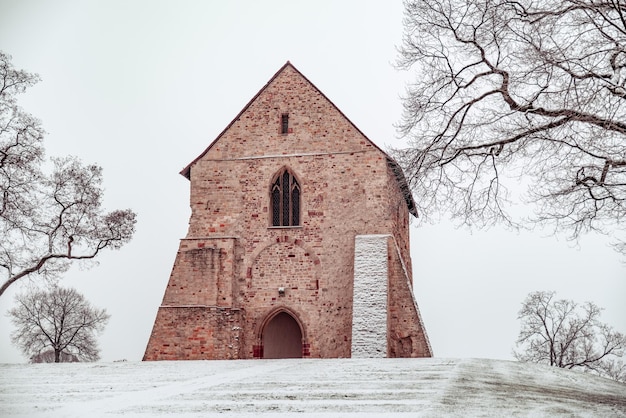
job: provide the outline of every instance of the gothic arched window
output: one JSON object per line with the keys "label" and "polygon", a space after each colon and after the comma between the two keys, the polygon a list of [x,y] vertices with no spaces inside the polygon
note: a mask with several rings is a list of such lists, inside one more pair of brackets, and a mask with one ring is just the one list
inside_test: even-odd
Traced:
{"label": "gothic arched window", "polygon": [[272,226],[296,226],[300,225],[300,196],[301,192],[300,187],[296,179],[290,171],[285,168],[272,184],[271,190]]}

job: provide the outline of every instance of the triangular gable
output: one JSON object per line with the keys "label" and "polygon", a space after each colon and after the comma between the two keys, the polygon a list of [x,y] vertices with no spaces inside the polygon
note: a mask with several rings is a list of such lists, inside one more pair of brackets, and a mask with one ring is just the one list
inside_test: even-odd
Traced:
{"label": "triangular gable", "polygon": [[397,180],[404,196],[410,213],[416,217],[418,216],[415,203],[402,169],[396,161],[366,136],[333,102],[291,63],[288,60],[255,95],[203,152],[183,169],[180,174],[189,179],[191,168],[194,164],[205,156],[209,151],[222,137],[268,87],[287,67],[291,68],[309,84],[316,91],[333,106],[336,111],[361,135],[374,147],[380,151],[385,157]]}

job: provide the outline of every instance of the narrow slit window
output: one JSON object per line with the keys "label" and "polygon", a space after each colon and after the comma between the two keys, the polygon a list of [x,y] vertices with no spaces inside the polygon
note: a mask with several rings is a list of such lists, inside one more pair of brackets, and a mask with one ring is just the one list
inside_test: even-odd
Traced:
{"label": "narrow slit window", "polygon": [[300,221],[299,217],[300,213],[300,189],[298,184],[294,181],[292,185],[291,196],[292,196],[291,201],[291,205],[292,205],[291,209],[292,225],[300,225]]}
{"label": "narrow slit window", "polygon": [[286,170],[282,177],[282,188],[283,192],[282,211],[282,226],[290,226],[291,224],[290,214],[291,198],[291,193],[289,193],[291,176],[289,172]]}
{"label": "narrow slit window", "polygon": [[272,202],[272,225],[276,226],[280,225],[281,219],[280,213],[281,199],[281,192],[279,184],[274,184],[272,188],[272,192],[271,196]]}
{"label": "narrow slit window", "polygon": [[299,184],[291,172],[284,170],[276,179],[272,185],[270,198],[272,210],[271,214],[272,218],[272,226],[296,226],[300,225],[300,205],[301,192]]}
{"label": "narrow slit window", "polygon": [[287,114],[282,114],[281,119],[281,133],[283,134],[287,134],[289,130],[289,115]]}

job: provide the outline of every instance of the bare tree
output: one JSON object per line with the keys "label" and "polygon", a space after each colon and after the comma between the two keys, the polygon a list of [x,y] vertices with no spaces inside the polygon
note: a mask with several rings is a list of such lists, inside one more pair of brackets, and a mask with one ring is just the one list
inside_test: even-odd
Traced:
{"label": "bare tree", "polygon": [[[521,197],[536,210],[526,221],[552,224],[556,231],[565,231],[575,239],[588,230],[597,230],[615,238],[619,249],[625,252],[624,239],[626,215],[626,3],[622,0],[557,0],[548,2],[528,0],[405,0],[405,33],[398,63],[399,68],[415,70],[416,80],[407,89],[399,132],[410,140],[410,147],[394,151],[417,195],[421,213],[425,215],[446,212],[470,225],[486,226],[499,222],[515,225],[527,223],[511,215],[510,200]],[[529,191],[522,196],[513,196],[510,180],[518,178]]]}
{"label": "bare tree", "polygon": [[626,365],[623,360],[613,359],[604,363],[600,374],[616,381],[622,382],[626,383]]}
{"label": "bare tree", "polygon": [[36,272],[43,278],[55,278],[69,267],[70,261],[93,259],[105,248],[119,248],[133,237],[136,215],[130,210],[117,210],[107,213],[102,211],[102,169],[96,165],[82,165],[78,159],[70,157],[54,159],[52,173],[46,174],[41,170],[44,162],[43,137],[44,132],[39,121],[19,108],[16,103],[16,96],[38,81],[38,76],[13,68],[8,55],[0,52],[0,296],[13,283]]}
{"label": "bare tree", "polygon": [[54,286],[49,290],[35,290],[22,294],[18,294],[15,299],[17,306],[8,311],[12,322],[17,328],[12,334],[12,340],[33,362],[40,358],[45,360],[46,352],[52,350],[54,354],[54,362],[70,361],[76,359],[83,361],[95,361],[99,359],[99,351],[96,339],[96,335],[102,331],[108,320],[109,316],[104,309],[100,310],[95,308],[79,293],[75,290]]}
{"label": "bare tree", "polygon": [[624,354],[626,347],[626,336],[614,330],[609,326],[599,321],[601,310],[594,304],[590,302],[580,305],[570,300],[555,300],[555,292],[532,292],[524,301],[518,316],[522,323],[514,354],[519,361],[541,363],[568,369],[582,368],[619,381],[624,377],[623,364],[620,359]]}

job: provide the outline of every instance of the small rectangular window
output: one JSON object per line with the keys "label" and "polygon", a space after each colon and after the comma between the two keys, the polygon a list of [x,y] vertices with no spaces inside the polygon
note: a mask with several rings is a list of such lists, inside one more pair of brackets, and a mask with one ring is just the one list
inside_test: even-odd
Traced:
{"label": "small rectangular window", "polygon": [[281,133],[283,134],[287,134],[289,130],[289,115],[287,114],[282,114],[281,119]]}

